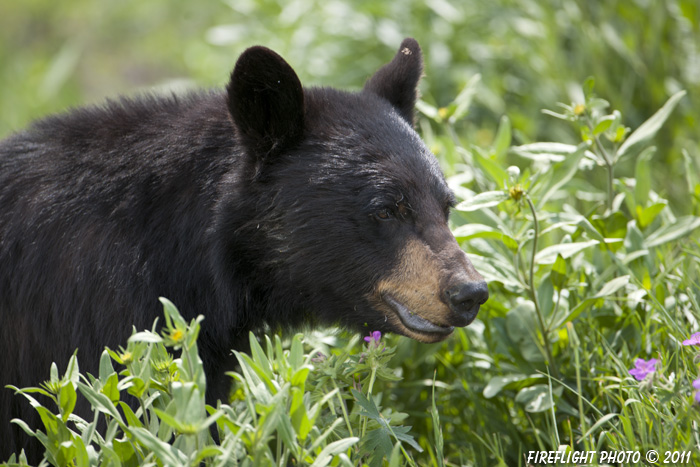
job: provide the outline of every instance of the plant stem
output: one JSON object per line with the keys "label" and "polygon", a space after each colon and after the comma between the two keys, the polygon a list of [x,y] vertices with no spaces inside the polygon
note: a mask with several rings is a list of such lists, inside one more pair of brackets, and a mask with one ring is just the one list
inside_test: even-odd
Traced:
{"label": "plant stem", "polygon": [[[375,360],[372,363],[372,369],[367,394],[368,399],[372,397],[373,385],[375,381],[377,368]],[[367,416],[362,420],[361,433],[360,439],[364,438],[366,430],[367,420]]]}
{"label": "plant stem", "polygon": [[344,401],[342,398],[341,392],[338,387],[334,379],[331,378],[332,383],[338,397],[343,415],[344,418],[351,437],[354,437],[353,431]]}
{"label": "plant stem", "polygon": [[529,273],[529,289],[532,300],[534,304],[537,317],[543,339],[543,343],[548,361],[548,365],[552,368],[552,372],[556,378],[559,378],[559,373],[551,352],[551,344],[549,340],[549,333],[544,321],[539,304],[534,281],[534,276],[535,258],[537,251],[539,228],[537,216],[535,208],[529,196],[525,193],[525,198],[532,213],[534,226],[534,234],[532,252]]}
{"label": "plant stem", "polygon": [[[608,211],[612,211],[613,199],[614,195],[613,191],[614,175],[614,161],[608,153],[598,137],[598,136],[592,136],[598,149],[600,157],[603,159],[607,170],[607,207]],[[593,124],[589,116],[587,119],[588,127],[593,135],[594,131]]]}

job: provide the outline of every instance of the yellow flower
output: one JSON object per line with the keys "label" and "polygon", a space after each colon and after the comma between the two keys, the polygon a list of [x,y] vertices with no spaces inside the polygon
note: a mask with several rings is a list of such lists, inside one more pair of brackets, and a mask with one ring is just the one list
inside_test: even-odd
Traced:
{"label": "yellow flower", "polygon": [[584,104],[578,104],[574,107],[573,111],[576,116],[580,116],[581,115],[585,112],[586,108]]}
{"label": "yellow flower", "polygon": [[524,191],[521,185],[520,184],[516,184],[509,189],[509,194],[511,198],[517,201],[521,198],[524,193]]}

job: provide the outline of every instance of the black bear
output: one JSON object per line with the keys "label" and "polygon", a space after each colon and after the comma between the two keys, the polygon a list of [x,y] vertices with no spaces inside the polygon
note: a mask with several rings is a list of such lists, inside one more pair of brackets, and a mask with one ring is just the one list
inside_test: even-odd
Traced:
{"label": "black bear", "polygon": [[[226,90],[167,97],[125,98],[47,118],[0,142],[0,445],[0,461],[26,445],[28,437],[9,421],[15,417],[37,423],[28,402],[3,386],[34,386],[46,379],[52,360],[62,368],[77,347],[81,369],[95,374],[101,349],[125,343],[133,327],[147,329],[161,312],[158,296],[169,297],[188,319],[203,313],[205,318],[199,340],[212,400],[227,394],[225,371],[231,363],[230,348],[244,348],[249,330],[290,328],[305,325],[340,325],[356,330],[393,332],[426,342],[443,341],[456,327],[469,325],[488,296],[487,286],[452,236],[447,221],[454,198],[435,159],[413,129],[414,107],[423,66],[418,42],[406,38],[392,61],[378,70],[359,93],[325,88],[303,88],[293,69],[278,55],[265,47],[250,47],[239,57]],[[34,460],[42,450],[33,446]]]}

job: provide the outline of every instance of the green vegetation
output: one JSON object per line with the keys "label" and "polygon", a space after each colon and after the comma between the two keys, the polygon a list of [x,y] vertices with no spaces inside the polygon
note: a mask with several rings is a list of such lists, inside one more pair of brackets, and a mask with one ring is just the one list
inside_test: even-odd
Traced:
{"label": "green vegetation", "polygon": [[[700,6],[695,0],[590,2],[569,0],[421,1],[240,1],[201,3],[174,0],[109,2],[31,0],[3,5],[0,28],[0,136],[47,113],[156,84],[166,88],[224,83],[238,53],[254,42],[269,45],[288,59],[305,83],[358,88],[372,71],[391,57],[403,36],[417,37],[427,58],[418,123],[422,136],[441,161],[460,202],[452,217],[455,235],[489,283],[491,297],[474,323],[441,345],[425,345],[394,336],[371,340],[361,348],[356,337],[295,336],[284,348],[279,337],[264,338],[241,363],[231,404],[207,409],[202,400],[205,384],[196,354],[196,323],[184,323],[168,305],[165,333],[136,333],[123,353],[104,353],[99,375],[79,377],[77,362],[61,377],[55,368],[44,390],[58,403],[41,410],[55,465],[119,464],[220,464],[411,465],[525,465],[529,451],[641,451],[684,451],[698,463],[700,406],[696,401],[699,347],[689,337],[700,329],[700,143],[698,132],[700,83]],[[107,433],[96,433],[93,420],[76,423],[72,409],[76,397],[86,397],[108,422]],[[638,359],[656,359],[655,371],[630,374]],[[143,402],[134,414],[121,400],[127,392]],[[218,447],[211,444],[210,425],[222,433]]]}

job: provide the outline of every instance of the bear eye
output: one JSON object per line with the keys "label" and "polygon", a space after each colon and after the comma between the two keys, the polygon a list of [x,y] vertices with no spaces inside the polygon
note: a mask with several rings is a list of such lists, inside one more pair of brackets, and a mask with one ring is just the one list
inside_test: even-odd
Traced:
{"label": "bear eye", "polygon": [[390,208],[384,208],[379,210],[375,213],[375,217],[378,219],[383,220],[388,220],[394,217],[393,212]]}

